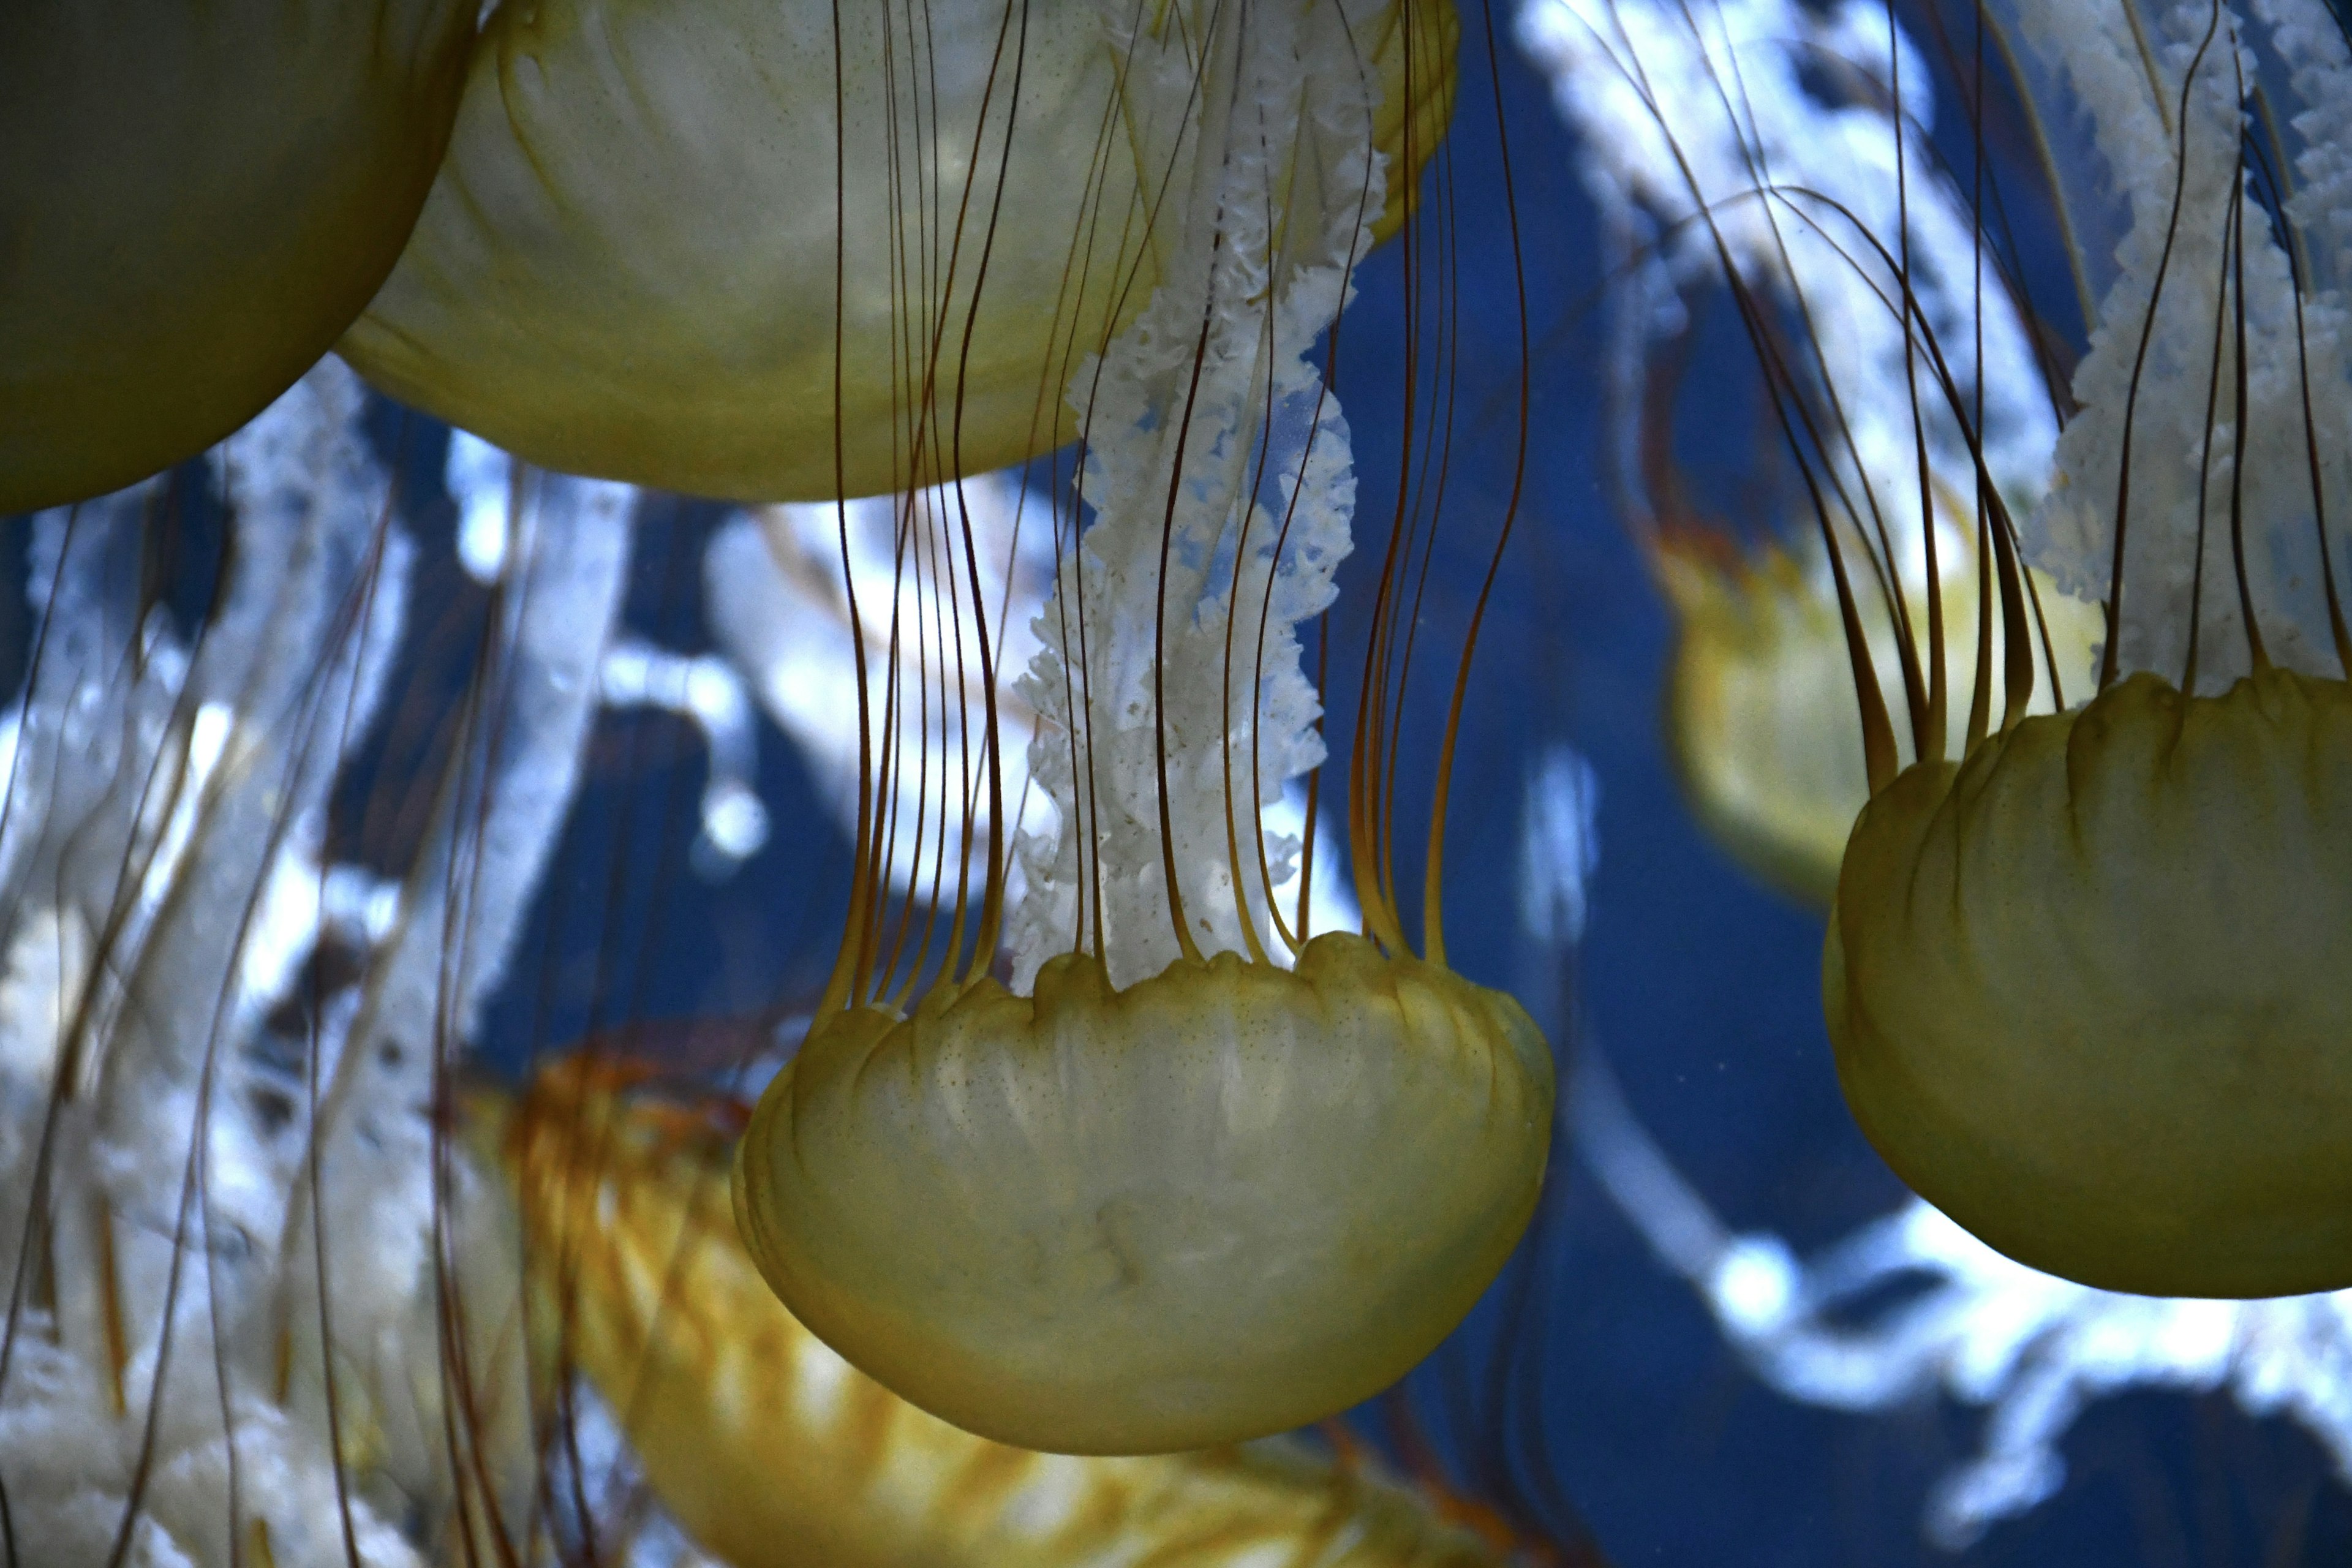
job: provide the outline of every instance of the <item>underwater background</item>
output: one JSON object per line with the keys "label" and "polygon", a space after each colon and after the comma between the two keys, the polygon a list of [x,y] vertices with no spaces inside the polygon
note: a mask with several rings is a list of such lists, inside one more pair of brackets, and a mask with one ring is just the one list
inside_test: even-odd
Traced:
{"label": "underwater background", "polygon": [[[1521,416],[1528,434],[1516,531],[1481,640],[1455,769],[1447,918],[1450,962],[1470,979],[1514,991],[1547,1031],[1580,1086],[1601,1075],[1685,1182],[1735,1234],[1769,1233],[1808,1258],[1899,1208],[1907,1196],[1847,1115],[1820,1017],[1821,918],[1754,882],[1704,836],[1682,802],[1660,715],[1674,625],[1606,483],[1602,246],[1549,85],[1510,43],[1508,16],[1466,10],[1458,125],[1507,126],[1508,186],[1489,131],[1439,156],[1444,237],[1383,248],[1360,268],[1335,383],[1354,431],[1362,514],[1376,517],[1396,489],[1407,311],[1432,310],[1425,279],[1445,278],[1443,325],[1421,345],[1445,366],[1436,416],[1451,528],[1434,546],[1428,616],[1457,625],[1485,574],[1493,523],[1513,501]],[[2228,1388],[2144,1388],[2095,1400],[2064,1427],[2063,1489],[1956,1550],[1929,1542],[1923,1526],[1937,1485],[1984,1447],[1989,1412],[1932,1382],[1875,1414],[1810,1406],[1769,1388],[1591,1167],[1575,1131],[1555,1152],[1549,1196],[1520,1256],[1470,1321],[1406,1386],[1460,1489],[1623,1564],[2252,1564],[2352,1562],[2352,1504],[2323,1444],[2289,1419],[2249,1417]],[[710,751],[676,714],[615,708],[595,725],[582,784],[508,976],[482,1022],[479,1053],[502,1075],[591,1034],[637,1031],[649,1052],[690,1050],[664,1021],[793,1017],[823,986],[845,898],[851,850],[820,778],[780,730],[758,719],[752,779],[765,812],[765,843],[737,862],[698,841]],[[631,635],[680,656],[717,654],[704,605],[704,549],[737,508],[649,493],[641,505],[624,616]],[[416,596],[464,628],[488,592],[460,567],[447,429],[378,398],[370,434],[400,477],[398,512],[422,545]],[[365,863],[414,806],[397,787],[432,744],[432,713],[397,706],[340,793],[329,856]],[[1693,367],[1685,411],[1696,483],[1716,483],[1725,507],[1772,505],[1770,487],[1745,481],[1757,419],[1752,373],[1730,363]],[[183,625],[200,622],[220,569],[221,516],[192,478],[151,553]],[[1924,1274],[1885,1280],[1826,1324],[1893,1358],[1891,1322],[1938,1282]],[[7,689],[23,679],[26,528],[5,531]],[[1361,547],[1342,570],[1339,646],[1359,646],[1377,554]],[[1409,713],[1403,795],[1424,799],[1439,717]],[[394,689],[430,689],[437,645],[425,638]],[[1351,682],[1332,682],[1330,732],[1349,732]],[[2019,247],[2030,261],[2061,265],[2029,220]],[[1045,496],[1069,478],[1042,459],[1029,476]],[[1965,121],[1948,115],[1937,133],[1965,157]],[[1383,1411],[1357,1416],[1376,1442],[1391,1432]],[[468,666],[453,647],[443,678],[454,690]]]}

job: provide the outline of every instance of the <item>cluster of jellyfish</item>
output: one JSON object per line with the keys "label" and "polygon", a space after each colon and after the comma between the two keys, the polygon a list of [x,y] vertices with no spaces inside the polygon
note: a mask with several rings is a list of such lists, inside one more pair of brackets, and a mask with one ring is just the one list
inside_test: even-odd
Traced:
{"label": "cluster of jellyfish", "polygon": [[[1528,0],[1514,20],[1444,0],[952,0],[923,7],[767,0],[19,0],[0,16],[0,514],[6,522],[0,782],[0,1563],[187,1568],[1596,1563],[1654,1550],[1590,1527],[1542,1442],[1502,1435],[1559,1300],[1601,1286],[1559,1262],[1559,1192],[1580,1171],[1710,1312],[1742,1363],[1790,1399],[1861,1413],[1937,1396],[1992,1409],[1981,1446],[1927,1500],[1927,1540],[1958,1552],[2062,1489],[2065,1428],[2095,1396],[2141,1384],[2231,1392],[2251,1415],[2291,1415],[2352,1476],[2352,36],[2325,0]],[[1595,213],[1601,438],[1590,460],[1675,621],[1664,728],[1690,813],[1739,865],[1821,916],[1822,1057],[1909,1205],[1815,1259],[1717,1220],[1579,1035],[1571,974],[1594,853],[1591,768],[1556,747],[1509,800],[1460,760],[1560,676],[1491,645],[1540,595],[1536,326],[1519,216],[1549,177]],[[761,976],[754,1005],[653,1026],[637,1007],[677,953],[655,914],[785,868],[824,933],[813,943],[705,913],[702,942]],[[1732,511],[1685,460],[1695,403],[1719,361],[1751,377],[1759,457]],[[1463,1343],[1483,1354],[1494,1407],[1428,1422],[1402,1379]],[[1548,92],[1574,162],[1530,169],[1529,102]],[[1445,939],[1517,918],[1532,965]],[[2007,203],[2063,254],[2060,300]],[[1494,333],[1509,369],[1488,389],[1461,368]],[[647,732],[678,756],[636,810]],[[1516,866],[1475,858],[1516,808]]]}

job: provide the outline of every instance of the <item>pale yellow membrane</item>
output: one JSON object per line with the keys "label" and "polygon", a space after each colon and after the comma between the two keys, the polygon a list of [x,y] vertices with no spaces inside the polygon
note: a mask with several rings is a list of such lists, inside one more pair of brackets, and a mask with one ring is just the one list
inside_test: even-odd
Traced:
{"label": "pale yellow membrane", "polygon": [[1825,1010],[1847,1098],[1866,1133],[1909,1185],[1979,1237],[2022,1262],[2095,1287],[2169,1296],[2267,1296],[2352,1287],[2352,687],[2270,668],[2219,697],[2186,699],[2156,676],[2134,675],[2076,712],[2027,720],[1960,763],[1914,766],[1871,801],[1848,847],[1823,963]]}
{"label": "pale yellow membrane", "polygon": [[625,1102],[589,1060],[574,1058],[543,1072],[510,1122],[506,1146],[531,1237],[540,1330],[610,1399],[659,1498],[700,1544],[740,1568],[1073,1568],[1108,1563],[1183,1563],[1199,1568],[1476,1568],[1502,1558],[1481,1538],[1443,1522],[1423,1499],[1363,1471],[1334,1466],[1286,1443],[1136,1458],[1078,1458],[1018,1450],[968,1434],[907,1404],[841,1360],[777,1302],[743,1249],[728,1210],[727,1134],[686,1109]]}
{"label": "pale yellow membrane", "polygon": [[[346,357],[383,390],[541,465],[740,500],[819,500],[892,491],[1015,463],[1076,434],[1063,392],[1070,375],[1141,307],[1160,276],[1150,220],[1156,203],[1181,204],[1196,142],[1175,137],[1188,103],[1122,100],[1120,64],[1094,0],[959,0],[917,8],[801,0],[541,0],[501,6],[478,50],[449,156],[400,267],[341,345]],[[1430,156],[1452,108],[1458,20],[1449,0],[1414,0],[1411,98],[1402,5],[1367,39],[1392,194],[1411,191],[1396,159]],[[1183,28],[1172,25],[1145,47],[1183,48]]]}
{"label": "pale yellow membrane", "polygon": [[1362,937],[1332,932],[1309,942],[1293,972],[1221,952],[1114,993],[1091,956],[1048,960],[1029,999],[989,981],[934,991],[905,1021],[869,1007],[837,1015],[764,1093],[736,1161],[737,1219],[766,1279],[800,1320],[900,1396],[966,1429],[1024,1447],[1068,1453],[1155,1453],[1261,1436],[1323,1417],[1381,1391],[1431,1350],[1491,1281],[1533,1213],[1549,1145],[1555,1080],[1548,1047],[1517,1003],[1412,958],[1388,959]]}
{"label": "pale yellow membrane", "polygon": [[0,6],[0,515],[65,503],[120,489],[208,447],[246,423],[324,353],[383,282],[407,237],[440,160],[456,110],[476,8],[470,0],[9,0]]}
{"label": "pale yellow membrane", "polygon": [[[1747,557],[1670,535],[1654,552],[1654,562],[1677,613],[1678,630],[1666,700],[1669,739],[1686,797],[1709,834],[1753,875],[1802,902],[1825,908],[1832,901],[1848,837],[1869,795],[1852,663],[1835,601],[1822,572],[1809,572],[1778,546]],[[1945,573],[1944,609],[1948,665],[1947,755],[1957,757],[1964,748],[1975,674],[1980,578],[1971,553]],[[1911,739],[1895,628],[1875,586],[1865,578],[1856,589],[1874,669],[1906,761]],[[2097,606],[2065,598],[2037,574],[2040,603],[2062,675],[2084,670],[2103,626]],[[2033,711],[2048,712],[2053,704],[2036,630]],[[1999,679],[2002,621],[1996,598],[1994,683],[1988,724],[1998,724],[2003,699]],[[1929,609],[1923,591],[1907,601],[1916,642],[1925,648]]]}

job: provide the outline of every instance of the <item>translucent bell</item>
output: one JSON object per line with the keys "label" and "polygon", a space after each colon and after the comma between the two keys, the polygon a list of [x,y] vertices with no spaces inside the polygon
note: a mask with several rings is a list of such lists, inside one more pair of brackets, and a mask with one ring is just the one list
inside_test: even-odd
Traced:
{"label": "translucent bell", "polygon": [[[880,493],[1013,464],[1076,435],[1064,386],[1152,294],[1175,229],[1167,198],[1192,183],[1198,104],[1125,69],[1128,51],[1181,49],[1181,26],[1131,41],[1087,0],[1007,8],[996,0],[955,0],[918,11],[786,0],[545,0],[501,7],[478,49],[447,163],[398,269],[341,347],[384,391],[540,464],[560,469],[742,500],[808,500]],[[1457,19],[1449,4],[1416,5],[1410,93],[1401,4],[1361,43],[1381,91],[1374,133],[1391,158],[1390,190],[1410,192],[1398,154],[1430,155],[1451,110]]]}
{"label": "translucent bell", "polygon": [[1847,850],[1824,958],[1825,1010],[1847,1100],[1879,1151],[1915,1190],[1990,1244],[2029,1265],[2100,1288],[2167,1296],[2258,1297],[2352,1287],[2352,693],[2345,683],[2268,668],[2216,698],[2187,698],[2152,674],[2126,679],[2076,712],[2026,720],[1955,764],[1915,766],[1871,801]]}
{"label": "translucent bell", "polygon": [[766,1279],[802,1321],[899,1395],[966,1429],[1025,1447],[1072,1453],[1164,1452],[1260,1436],[1317,1420],[1379,1392],[1431,1351],[1491,1281],[1533,1214],[1549,1146],[1555,1077],[1543,1037],[1515,1002],[1413,958],[1386,958],[1365,938],[1336,932],[1311,941],[1292,972],[1226,952],[1114,992],[1091,955],[1049,960],[1030,999],[988,981],[935,991],[905,1020],[871,1007],[835,1015],[764,1094],[737,1157],[737,1220]]}

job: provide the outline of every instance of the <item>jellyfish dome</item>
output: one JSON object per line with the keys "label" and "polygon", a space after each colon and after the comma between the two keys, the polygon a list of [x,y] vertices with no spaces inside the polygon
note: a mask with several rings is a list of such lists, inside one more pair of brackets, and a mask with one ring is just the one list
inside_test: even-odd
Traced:
{"label": "jellyfish dome", "polygon": [[[1548,1047],[1521,1007],[1445,967],[1433,832],[1420,952],[1402,934],[1385,838],[1393,677],[1415,601],[1402,573],[1385,576],[1351,764],[1349,827],[1365,933],[1307,930],[1312,866],[1268,808],[1324,761],[1318,689],[1305,677],[1298,628],[1331,605],[1356,499],[1348,426],[1310,353],[1338,313],[1385,196],[1372,91],[1349,39],[1375,36],[1374,6],[1290,2],[1182,11],[1187,53],[1138,49],[1128,75],[1200,78],[1199,166],[1216,174],[1171,200],[1164,280],[1132,324],[1070,384],[1090,434],[1078,484],[1087,529],[1062,524],[1053,594],[1034,623],[1041,647],[1017,689],[1037,722],[1027,769],[1056,820],[1016,837],[1019,898],[1007,900],[996,708],[965,717],[932,817],[885,816],[894,779],[939,768],[940,757],[868,752],[858,840],[862,873],[831,989],[804,1045],[761,1097],[736,1157],[735,1211],[751,1258],[798,1321],[894,1393],[969,1431],[1035,1450],[1097,1454],[1171,1451],[1257,1436],[1330,1415],[1386,1387],[1436,1344],[1496,1275],[1532,1214],[1549,1152],[1555,1077]],[[861,687],[878,703],[910,661],[945,678],[992,657],[988,602],[965,592],[868,628]],[[903,552],[955,563],[969,538],[948,510],[909,508]],[[933,842],[929,894],[892,910],[878,891],[906,837]],[[989,823],[983,886],[965,874],[973,823]],[[876,712],[867,737],[902,732]]]}
{"label": "jellyfish dome", "polygon": [[879,1381],[963,1427],[1048,1451],[1106,1453],[1198,1447],[1307,1424],[1379,1392],[1432,1350],[1491,1280],[1531,1215],[1549,1121],[1549,1059],[1540,1037],[1517,1005],[1413,958],[1388,959],[1366,938],[1337,931],[1310,941],[1292,971],[1221,952],[1115,991],[1092,954],[1057,957],[1022,997],[986,979],[961,992],[934,991],[908,1019],[864,1009],[814,1037],[753,1121],[740,1177],[746,1235],[796,1312]]}
{"label": "jellyfish dome", "polygon": [[[1171,205],[1203,178],[1192,71],[1133,69],[1135,55],[1183,55],[1182,8],[959,0],[913,10],[761,0],[548,0],[498,9],[477,52],[447,159],[398,269],[341,345],[345,356],[386,392],[543,466],[751,501],[888,493],[1017,462],[1071,439],[1077,426],[1058,397],[1071,372],[1140,310],[1167,265]],[[1424,4],[1408,62],[1403,0],[1366,11],[1334,70],[1380,88],[1376,138],[1391,155],[1433,147],[1453,98],[1454,12]]]}
{"label": "jellyfish dome", "polygon": [[13,0],[0,13],[0,516],[87,499],[130,484],[208,447],[259,413],[325,353],[381,286],[409,235],[442,156],[458,101],[477,8],[464,0],[364,0],[320,6],[297,0],[228,0],[197,6],[148,0]]}
{"label": "jellyfish dome", "polygon": [[1864,1128],[1912,1184],[1995,1247],[2037,1267],[2105,1288],[2165,1295],[2266,1296],[2338,1289],[2352,1281],[2352,1157],[2342,1134],[2352,1110],[2352,990],[2342,981],[2352,954],[2352,698],[2345,684],[2272,668],[2214,697],[2190,697],[2152,673],[2131,675],[2074,713],[2029,720],[1955,763],[1909,769],[1867,807],[1849,850],[1823,973],[1843,1079]]}
{"label": "jellyfish dome", "polygon": [[531,1278],[538,1324],[611,1400],[659,1496],[703,1549],[740,1568],[789,1568],[811,1563],[876,1568],[919,1563],[950,1568],[1139,1561],[1320,1563],[1334,1568],[1500,1568],[1506,1554],[1419,1496],[1360,1466],[1279,1440],[1239,1448],[1126,1458],[1074,1458],[1015,1449],[971,1435],[910,1405],[843,1362],[780,1305],[748,1257],[730,1215],[725,1163],[737,1131],[736,1103],[656,1083],[620,1092],[646,1064],[615,1062],[593,1043],[540,1070],[518,1102],[484,1101],[485,1120],[503,1124],[507,1170],[543,1263]]}
{"label": "jellyfish dome", "polygon": [[[2023,718],[2017,706],[1959,757],[1883,773],[1846,848],[1822,970],[1827,1020],[1849,1103],[1879,1150],[1920,1194],[2020,1261],[2097,1287],[2168,1296],[2260,1297],[2352,1286],[2352,647],[2342,608],[2352,388],[2341,280],[2352,195],[2340,153],[2352,104],[2352,48],[2321,5],[2270,0],[2245,7],[2193,4],[2152,8],[2144,37],[2129,7],[2016,5],[2007,23],[2026,65],[2065,85],[2097,132],[2095,150],[2053,136],[2058,185],[2100,307],[2050,488],[2000,566],[2012,604],[2027,563],[2104,615],[2096,666],[2055,672],[2090,700],[2061,713]],[[1998,661],[2013,699],[2022,669],[2049,653],[2016,637]],[[2119,206],[2095,168],[2126,174]]]}

